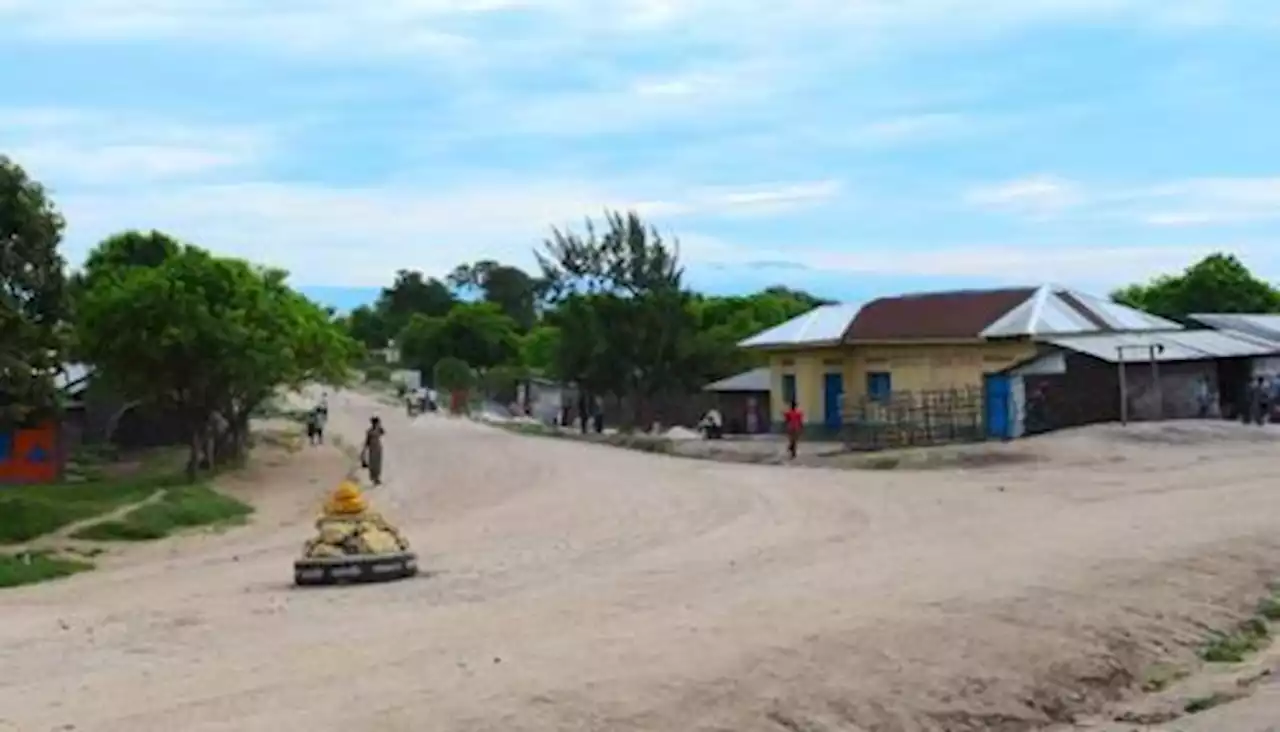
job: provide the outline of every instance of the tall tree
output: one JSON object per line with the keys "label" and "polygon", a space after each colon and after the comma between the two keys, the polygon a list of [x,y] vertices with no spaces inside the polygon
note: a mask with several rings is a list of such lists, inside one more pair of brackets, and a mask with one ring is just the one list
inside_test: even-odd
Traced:
{"label": "tall tree", "polygon": [[689,388],[691,375],[688,360],[697,354],[696,321],[692,312],[690,294],[684,289],[677,242],[668,243],[657,230],[646,225],[636,213],[606,213],[606,230],[600,235],[589,221],[585,236],[556,230],[537,255],[552,297],[559,306],[552,322],[560,329],[558,363],[563,373],[594,391],[634,398],[635,420],[642,421],[648,402],[664,391]]}
{"label": "tall tree", "polygon": [[55,373],[60,368],[64,344],[60,328],[66,313],[64,262],[58,250],[65,222],[41,185],[30,178],[19,165],[7,157],[0,155],[0,429],[56,410],[58,404]]}
{"label": "tall tree", "polygon": [[1164,275],[1144,284],[1134,284],[1111,293],[1115,301],[1167,318],[1182,319],[1193,313],[1280,313],[1280,289],[1256,276],[1234,255],[1215,253],[1192,265],[1178,275]]}
{"label": "tall tree", "polygon": [[519,353],[519,341],[515,322],[492,303],[481,302],[458,304],[443,318],[432,318],[420,315],[414,315],[398,339],[403,361],[429,375],[439,360],[446,358],[460,359],[475,368],[486,369],[516,361]]}
{"label": "tall tree", "polygon": [[430,317],[443,317],[457,303],[457,299],[446,284],[435,278],[427,278],[418,270],[399,270],[392,285],[383,289],[377,302],[376,309],[385,322],[387,333],[397,333],[406,325],[413,314],[419,314]]}
{"label": "tall tree", "polygon": [[[356,346],[319,307],[285,286],[285,272],[256,268],[241,260],[218,257],[193,246],[184,246],[155,268],[124,264],[100,277],[92,277],[80,300],[76,325],[76,338],[89,361],[127,397],[168,405],[182,419],[190,446],[188,469],[193,478],[203,455],[212,461],[237,458],[245,445],[248,416],[280,386],[294,386],[313,380],[342,381]],[[209,454],[211,444],[226,448]]]}
{"label": "tall tree", "polygon": [[540,283],[521,268],[502,264],[492,260],[482,260],[472,264],[460,264],[447,278],[449,283],[461,291],[477,294],[484,300],[494,304],[515,321],[522,333],[534,327],[537,317],[537,301]]}
{"label": "tall tree", "polygon": [[362,305],[355,308],[343,319],[344,324],[352,338],[363,344],[368,349],[373,350],[386,348],[396,333],[391,330],[391,324],[373,307],[366,305]]}

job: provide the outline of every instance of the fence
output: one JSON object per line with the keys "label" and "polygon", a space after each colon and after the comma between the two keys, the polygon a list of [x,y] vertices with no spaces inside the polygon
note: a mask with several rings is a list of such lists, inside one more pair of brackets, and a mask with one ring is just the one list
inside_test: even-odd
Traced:
{"label": "fence", "polygon": [[843,407],[844,436],[846,447],[853,450],[869,450],[973,442],[985,439],[984,420],[984,395],[981,387],[943,390],[893,392],[886,396],[846,398]]}

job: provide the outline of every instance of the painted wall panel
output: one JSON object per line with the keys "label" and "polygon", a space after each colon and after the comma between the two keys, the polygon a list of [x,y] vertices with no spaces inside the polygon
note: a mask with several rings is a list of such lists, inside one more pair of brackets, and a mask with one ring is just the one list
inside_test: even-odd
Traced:
{"label": "painted wall panel", "polygon": [[14,430],[0,434],[0,484],[27,484],[56,482],[60,477],[62,465],[58,439],[59,433],[56,422],[49,422],[34,428]]}

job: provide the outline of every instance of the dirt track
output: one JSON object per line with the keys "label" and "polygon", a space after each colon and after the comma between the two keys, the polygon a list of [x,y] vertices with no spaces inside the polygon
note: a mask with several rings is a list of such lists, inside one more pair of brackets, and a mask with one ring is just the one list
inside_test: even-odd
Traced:
{"label": "dirt track", "polygon": [[398,584],[348,590],[296,591],[289,587],[290,567],[323,490],[341,476],[343,460],[323,450],[291,467],[267,469],[271,486],[243,486],[263,507],[253,528],[135,549],[101,570],[61,583],[0,594],[0,730],[105,732],[535,730],[1011,730],[1062,719],[1104,701],[1165,647],[1184,654],[1208,625],[1225,624],[1280,572],[1280,493],[1275,479],[1280,433],[1226,425],[1108,428],[1021,443],[1016,449],[1039,451],[1044,462],[968,471],[852,472],[731,465],[669,458],[504,432],[458,420],[423,418],[414,423],[360,395],[335,395],[332,428],[354,440],[368,415],[379,411],[388,425],[388,486],[371,497],[411,535],[433,577]]}

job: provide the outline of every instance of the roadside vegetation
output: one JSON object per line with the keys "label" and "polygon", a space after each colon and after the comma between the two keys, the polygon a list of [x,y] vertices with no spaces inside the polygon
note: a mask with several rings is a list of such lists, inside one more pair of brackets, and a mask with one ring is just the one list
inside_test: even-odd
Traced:
{"label": "roadside vegetation", "polygon": [[0,497],[0,587],[11,587],[69,576],[93,568],[92,551],[73,553],[66,549],[67,540],[86,542],[141,541],[161,539],[187,529],[229,526],[243,522],[252,512],[251,506],[220,493],[205,482],[188,483],[181,449],[153,451],[128,460],[86,453],[69,462],[66,481],[58,484],[8,487]]}

